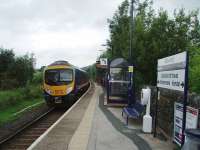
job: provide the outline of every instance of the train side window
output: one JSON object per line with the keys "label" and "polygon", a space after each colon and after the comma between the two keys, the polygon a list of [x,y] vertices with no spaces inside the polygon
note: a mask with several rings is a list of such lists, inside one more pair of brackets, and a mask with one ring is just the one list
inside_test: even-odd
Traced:
{"label": "train side window", "polygon": [[75,77],[77,86],[78,85],[80,84],[80,74],[79,70],[76,69],[75,72]]}

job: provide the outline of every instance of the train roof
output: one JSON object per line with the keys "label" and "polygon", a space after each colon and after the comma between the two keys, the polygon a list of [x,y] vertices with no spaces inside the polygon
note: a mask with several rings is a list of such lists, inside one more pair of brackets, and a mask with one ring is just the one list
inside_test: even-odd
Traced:
{"label": "train roof", "polygon": [[62,65],[72,65],[67,62],[69,61],[59,60],[61,61],[56,61],[49,65],[48,66]]}
{"label": "train roof", "polygon": [[75,66],[71,64],[67,61],[63,60],[58,60],[60,61],[56,61],[47,66],[47,67],[56,66],[65,65],[63,66],[67,65],[65,66],[70,66],[81,71],[86,72],[86,71]]}

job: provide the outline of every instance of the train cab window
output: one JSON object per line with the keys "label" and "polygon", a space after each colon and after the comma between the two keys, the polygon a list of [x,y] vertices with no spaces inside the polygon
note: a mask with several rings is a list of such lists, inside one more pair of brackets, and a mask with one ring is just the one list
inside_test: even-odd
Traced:
{"label": "train cab window", "polygon": [[73,76],[72,71],[71,69],[66,69],[68,70],[60,70],[60,81],[72,81],[73,80]]}
{"label": "train cab window", "polygon": [[73,70],[71,69],[61,69],[63,70],[58,69],[52,70],[54,69],[45,71],[45,83],[49,84],[50,85],[64,85],[68,83],[73,81]]}
{"label": "train cab window", "polygon": [[59,72],[56,70],[49,70],[45,72],[45,82],[48,83],[54,83],[58,81],[59,79]]}

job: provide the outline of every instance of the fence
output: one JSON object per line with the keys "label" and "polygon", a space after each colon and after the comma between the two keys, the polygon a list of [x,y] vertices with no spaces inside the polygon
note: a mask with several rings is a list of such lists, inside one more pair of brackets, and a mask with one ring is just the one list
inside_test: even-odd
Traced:
{"label": "fence", "polygon": [[[164,89],[160,89],[160,99],[158,102],[158,111],[157,109],[158,117],[158,127],[162,129],[167,135],[171,137],[173,136],[174,118],[174,103],[177,102],[183,102],[183,93],[175,91]],[[190,106],[194,108],[200,109],[200,95],[198,95],[194,93],[188,95],[188,106]],[[157,96],[157,92],[156,87],[150,87],[152,91],[151,106],[151,114],[154,118],[155,107],[155,104]],[[200,113],[199,115],[198,128],[200,128]]]}

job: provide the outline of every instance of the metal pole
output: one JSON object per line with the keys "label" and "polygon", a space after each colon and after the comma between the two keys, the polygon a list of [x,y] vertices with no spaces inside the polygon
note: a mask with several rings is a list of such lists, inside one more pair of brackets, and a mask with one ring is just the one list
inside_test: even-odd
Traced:
{"label": "metal pole", "polygon": [[133,18],[134,4],[134,0],[131,0],[130,16],[130,43],[129,56],[129,62],[133,62],[131,61],[132,55],[132,46],[133,48],[132,44],[133,45],[132,41],[133,37]]}
{"label": "metal pole", "polygon": [[[132,38],[133,40],[133,16],[134,6],[135,0],[131,0],[130,17],[130,38],[129,36],[130,40],[130,44],[129,55],[129,61],[130,65],[134,67],[134,61],[132,59],[133,43]],[[130,81],[129,86],[129,100],[128,105],[131,105],[133,103],[132,100],[132,99],[135,100],[135,88],[134,84],[135,86],[134,79],[134,72],[129,72],[129,83]]]}
{"label": "metal pole", "polygon": [[107,71],[107,77],[106,82],[107,80],[107,86],[106,84],[107,88],[107,103],[109,103],[110,99],[109,101],[110,90],[109,92],[110,88],[109,82],[110,78],[110,61],[108,58]]}
{"label": "metal pole", "polygon": [[185,140],[184,131],[185,133],[186,121],[186,109],[187,105],[188,93],[188,72],[189,60],[189,56],[187,51],[186,53],[186,62],[185,75],[185,79],[184,83],[185,82],[184,90],[184,94],[183,109],[183,115],[182,130],[182,147],[183,145]]}
{"label": "metal pole", "polygon": [[111,58],[113,58],[113,45],[111,45]]}
{"label": "metal pole", "polygon": [[158,107],[158,101],[160,98],[160,94],[158,86],[157,88],[157,93],[155,105],[155,109],[154,114],[155,112],[154,117],[154,137],[158,136],[157,135],[157,129],[158,117],[157,113],[158,109],[157,111]]}

